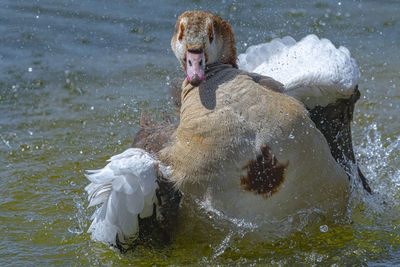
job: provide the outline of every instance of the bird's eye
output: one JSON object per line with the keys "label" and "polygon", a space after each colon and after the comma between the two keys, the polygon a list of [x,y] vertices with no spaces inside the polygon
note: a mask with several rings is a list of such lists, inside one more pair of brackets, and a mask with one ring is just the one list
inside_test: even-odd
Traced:
{"label": "bird's eye", "polygon": [[202,66],[203,61],[201,60],[200,59],[199,65]]}
{"label": "bird's eye", "polygon": [[187,61],[189,62],[189,66],[192,66],[192,64],[191,60]]}

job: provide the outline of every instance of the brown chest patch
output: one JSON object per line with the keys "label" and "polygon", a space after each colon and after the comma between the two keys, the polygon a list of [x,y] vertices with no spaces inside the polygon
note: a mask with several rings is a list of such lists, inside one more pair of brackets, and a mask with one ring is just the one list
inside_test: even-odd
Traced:
{"label": "brown chest patch", "polygon": [[285,169],[289,163],[284,164],[280,164],[273,154],[268,146],[260,147],[261,153],[255,160],[251,160],[248,164],[243,167],[242,170],[247,170],[247,174],[240,178],[241,185],[243,185],[245,190],[264,195],[266,198],[277,192],[279,187],[284,181]]}

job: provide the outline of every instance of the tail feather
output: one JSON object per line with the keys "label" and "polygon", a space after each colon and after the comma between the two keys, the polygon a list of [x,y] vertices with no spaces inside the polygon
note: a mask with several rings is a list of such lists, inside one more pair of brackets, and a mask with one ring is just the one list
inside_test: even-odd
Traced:
{"label": "tail feather", "polygon": [[102,170],[90,170],[86,176],[91,182],[85,189],[88,193],[89,207],[100,205],[91,217],[92,222],[88,230],[93,240],[98,241],[115,246],[131,242],[137,238],[139,231],[139,226],[138,217],[145,218],[152,215],[156,201],[157,177],[161,164],[153,157],[148,153],[141,149],[135,148],[131,148],[118,155],[111,157],[108,164]]}
{"label": "tail feather", "polygon": [[103,187],[98,187],[94,192],[90,193],[89,194],[89,199],[90,203],[88,207],[96,206],[97,205],[105,202],[109,196],[112,189],[112,185],[110,184],[108,184]]}

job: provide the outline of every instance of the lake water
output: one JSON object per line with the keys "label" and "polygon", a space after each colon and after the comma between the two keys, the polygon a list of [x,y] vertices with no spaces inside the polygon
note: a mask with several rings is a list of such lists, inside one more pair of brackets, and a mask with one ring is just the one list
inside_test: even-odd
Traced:
{"label": "lake water", "polygon": [[[339,1],[313,0],[306,3],[299,1],[197,1],[77,0],[2,0],[0,7],[0,266],[20,266],[45,264],[86,265],[157,264],[250,264],[254,263],[285,265],[301,264],[344,265],[391,265],[400,264],[400,66],[400,0],[373,1]],[[242,238],[244,229],[239,225],[226,232],[215,229],[201,229],[205,225],[181,226],[186,233],[177,236],[169,246],[143,245],[124,255],[92,240],[86,232],[93,209],[89,209],[84,188],[88,183],[84,176],[85,170],[103,167],[105,160],[129,147],[138,127],[141,111],[147,111],[158,119],[164,111],[173,116],[170,92],[173,81],[183,76],[169,44],[177,16],[187,9],[206,9],[221,16],[233,26],[239,53],[244,52],[246,47],[288,35],[298,40],[310,33],[329,39],[336,45],[347,46],[361,68],[360,89],[362,96],[356,107],[353,128],[354,143],[357,156],[375,194],[370,197],[355,187],[349,207],[351,220],[348,224],[323,226],[313,231],[301,232],[290,237],[272,242],[253,242]]]}

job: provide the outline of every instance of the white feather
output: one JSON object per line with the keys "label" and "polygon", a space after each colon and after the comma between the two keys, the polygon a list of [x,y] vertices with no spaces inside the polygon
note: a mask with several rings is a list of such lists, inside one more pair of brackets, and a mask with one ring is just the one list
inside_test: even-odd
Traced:
{"label": "white feather", "polygon": [[291,37],[278,38],[271,41],[271,42],[249,47],[245,53],[239,55],[239,68],[252,72],[271,77],[280,82],[284,85],[286,94],[293,96],[302,102],[309,108],[315,107],[316,105],[325,106],[336,101],[337,99],[350,97],[355,87],[358,83],[360,74],[356,61],[352,58],[348,49],[344,47],[336,48],[328,39],[320,39],[314,35],[309,35],[297,42]]}
{"label": "white feather", "polygon": [[116,245],[116,240],[117,234],[120,242],[130,241],[136,238],[139,231],[138,216],[145,218],[153,215],[153,206],[155,202],[155,192],[157,188],[157,166],[161,167],[160,171],[169,169],[160,164],[157,160],[148,153],[141,149],[135,148],[130,148],[122,153],[114,156],[109,159],[109,163],[102,169],[88,171],[87,178],[92,182],[85,189],[89,196],[89,207],[101,204],[96,210],[91,218],[92,222],[88,230],[93,240],[102,242],[107,244]]}

